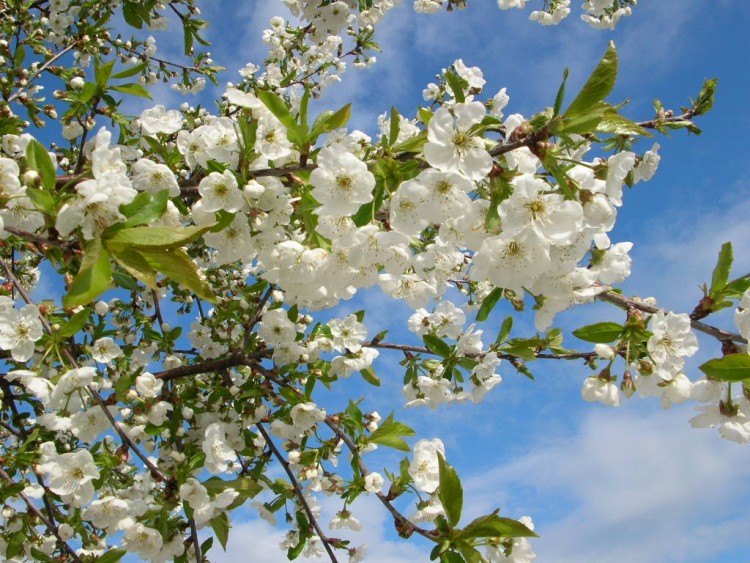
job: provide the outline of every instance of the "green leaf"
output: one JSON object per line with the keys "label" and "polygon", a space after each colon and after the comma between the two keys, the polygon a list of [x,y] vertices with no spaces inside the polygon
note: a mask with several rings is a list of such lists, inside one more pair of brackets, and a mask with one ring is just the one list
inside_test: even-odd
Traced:
{"label": "green leaf", "polygon": [[35,206],[41,211],[47,213],[56,207],[56,202],[54,196],[49,192],[35,188],[27,187],[26,190],[26,194]]}
{"label": "green leaf", "polygon": [[118,231],[105,240],[105,244],[121,245],[151,252],[158,250],[173,250],[185,245],[197,239],[214,226],[210,226],[176,227],[152,226],[131,228]]}
{"label": "green leaf", "polygon": [[137,29],[141,29],[143,21],[136,4],[129,2],[123,3],[123,16],[127,24]]}
{"label": "green leaf", "polygon": [[71,283],[67,293],[63,299],[64,306],[70,308],[88,304],[110,288],[112,276],[109,254],[102,246],[101,239],[98,238],[87,242],[81,266],[78,273]]}
{"label": "green leaf", "polygon": [[120,206],[120,212],[124,214],[128,219],[123,223],[117,224],[118,230],[128,227],[132,227],[144,224],[149,224],[161,218],[165,211],[169,200],[169,194],[167,190],[163,190],[156,193],[144,192],[139,193],[130,204]]}
{"label": "green leaf", "polygon": [[510,334],[513,324],[513,315],[508,315],[504,320],[502,324],[495,343],[500,343],[506,340]]}
{"label": "green leaf", "polygon": [[449,521],[452,527],[456,527],[460,520],[463,506],[463,489],[457,473],[454,468],[447,463],[442,454],[438,451],[439,477],[439,498],[444,508]]}
{"label": "green leaf", "polygon": [[40,175],[42,180],[42,184],[45,189],[50,191],[54,190],[56,182],[56,176],[55,167],[47,149],[36,140],[32,139],[29,143],[26,152],[26,156],[29,167],[37,171]]}
{"label": "green leaf", "polygon": [[445,73],[446,82],[452,91],[457,103],[464,103],[465,101],[464,88],[467,84],[465,80],[460,77],[454,71],[449,71]]}
{"label": "green leaf", "polygon": [[394,151],[402,153],[403,152],[419,152],[427,141],[427,135],[426,131],[423,131],[418,134],[393,147]]}
{"label": "green leaf", "polygon": [[226,512],[222,512],[220,515],[215,517],[210,520],[210,524],[217,538],[221,544],[225,552],[226,550],[226,546],[228,541],[230,525]]}
{"label": "green leaf", "polygon": [[166,277],[193,292],[199,297],[209,302],[216,302],[216,297],[211,288],[200,273],[195,263],[189,255],[180,249],[147,251],[141,247],[140,252],[150,266],[166,276]]}
{"label": "green leaf", "polygon": [[306,86],[304,93],[300,102],[299,117],[300,124],[307,125],[308,117],[308,111],[310,95],[311,88]]}
{"label": "green leaf", "polygon": [[611,343],[622,335],[624,328],[623,326],[613,322],[601,322],[582,327],[573,331],[573,335],[582,340],[594,343]]}
{"label": "green leaf", "polygon": [[434,353],[444,358],[451,356],[453,349],[441,339],[431,334],[425,334],[423,337],[423,342],[428,349]]}
{"label": "green leaf", "polygon": [[476,518],[462,530],[457,534],[462,538],[473,538],[496,537],[508,538],[531,537],[539,537],[535,533],[522,523],[509,518],[500,517],[497,510],[494,513]]}
{"label": "green leaf", "polygon": [[379,387],[381,383],[379,379],[372,368],[369,367],[359,371],[365,381],[369,383],[374,386]]}
{"label": "green leaf", "polygon": [[485,321],[488,317],[490,313],[494,308],[498,301],[502,298],[504,289],[500,288],[494,288],[483,300],[476,317],[476,321],[479,322]]}
{"label": "green leaf", "polygon": [[606,98],[614,87],[617,74],[618,61],[614,43],[610,42],[607,50],[592,74],[587,81],[578,95],[568,108],[564,113],[565,116],[572,117],[584,114],[594,107]]}
{"label": "green leaf", "polygon": [[722,245],[718,258],[717,263],[713,271],[711,285],[709,295],[714,296],[723,289],[727,284],[733,262],[733,250],[731,242],[727,242]]}
{"label": "green leaf", "polygon": [[416,434],[414,430],[402,423],[395,421],[392,412],[370,436],[368,440],[374,443],[391,447],[403,451],[410,452],[411,448],[406,443],[400,436],[413,436]]}
{"label": "green leaf", "polygon": [[212,477],[202,483],[211,496],[220,494],[227,489],[233,489],[245,498],[253,498],[264,489],[257,481],[247,477],[240,477],[230,480],[224,480],[218,477]]}
{"label": "green leaf", "polygon": [[557,93],[553,110],[553,116],[559,115],[564,99],[565,94],[565,90],[567,79],[569,74],[569,70],[566,66],[563,73],[563,79]]}
{"label": "green leaf", "polygon": [[[157,273],[156,271],[139,252],[131,248],[114,245],[108,248],[114,260],[131,275],[145,284],[152,289],[158,289],[156,277]],[[127,289],[134,290],[140,289],[137,284],[133,284],[130,278],[123,279],[122,273],[115,272],[115,275],[117,284]]]}
{"label": "green leaf", "polygon": [[115,388],[116,396],[121,400],[125,400],[125,396],[130,389],[133,385],[138,374],[137,371],[129,374],[121,374],[115,383]]}
{"label": "green leaf", "polygon": [[147,62],[142,62],[124,70],[112,75],[111,78],[114,79],[122,79],[130,77],[135,75],[140,74],[145,70],[147,66]]}
{"label": "green leaf", "polygon": [[350,118],[351,110],[351,104],[348,104],[335,112],[326,111],[319,115],[314,122],[311,134],[312,139],[316,139],[319,135],[344,127]]}
{"label": "green leaf", "polygon": [[91,312],[89,308],[85,308],[74,314],[61,328],[57,333],[60,337],[65,338],[75,335],[83,328],[88,321]]}
{"label": "green leaf", "polygon": [[653,135],[648,131],[644,129],[634,122],[622,116],[614,111],[604,112],[604,115],[596,127],[597,132],[613,134],[614,135],[622,135],[652,137]]}
{"label": "green leaf", "polygon": [[485,563],[486,560],[482,557],[481,553],[469,543],[464,541],[456,541],[456,547],[460,552],[466,561],[468,563]]}
{"label": "green leaf", "polygon": [[737,297],[741,297],[744,292],[748,289],[750,289],[750,279],[745,277],[741,277],[730,282],[725,286],[722,292],[726,295],[732,295]]}
{"label": "green leaf", "polygon": [[[96,84],[92,82],[85,82],[84,86],[79,95],[80,103],[84,104],[91,100],[97,93],[98,89]],[[69,96],[72,97],[72,95]]]}
{"label": "green leaf", "polygon": [[390,121],[388,142],[389,146],[394,144],[397,140],[400,132],[400,115],[396,107],[392,106],[390,114]]}
{"label": "green leaf", "polygon": [[520,343],[514,344],[502,348],[502,352],[526,360],[531,361],[536,359],[536,351],[534,346],[526,343]]}
{"label": "green leaf", "polygon": [[440,554],[440,563],[466,563],[465,559],[458,553],[452,551],[448,551]]}
{"label": "green leaf", "polygon": [[563,121],[561,129],[555,134],[577,134],[581,135],[595,131],[599,126],[603,118],[605,113],[604,109],[595,109],[582,114],[576,115],[572,117],[566,117]]}
{"label": "green leaf", "polygon": [[736,354],[730,354],[723,357],[710,360],[699,367],[701,371],[711,378],[718,380],[732,382],[737,382],[750,380],[750,355],[746,353],[738,353]]}
{"label": "green leaf", "polygon": [[272,114],[276,116],[283,125],[289,129],[295,127],[297,124],[286,103],[281,97],[269,91],[263,90],[257,90],[256,95]]}
{"label": "green leaf", "polygon": [[115,64],[115,60],[111,60],[101,66],[97,64],[95,66],[95,77],[96,85],[102,90],[106,85],[111,76],[112,70]]}
{"label": "green leaf", "polygon": [[128,95],[132,95],[149,99],[153,99],[150,93],[142,84],[136,83],[131,83],[127,84],[111,86],[109,89],[123,93]]}
{"label": "green leaf", "polygon": [[119,561],[127,554],[127,550],[123,548],[112,548],[114,549],[109,549],[103,554],[96,559],[96,563],[115,563]]}
{"label": "green leaf", "polygon": [[717,78],[706,79],[695,103],[696,115],[701,115],[713,109],[714,97],[717,84]]}

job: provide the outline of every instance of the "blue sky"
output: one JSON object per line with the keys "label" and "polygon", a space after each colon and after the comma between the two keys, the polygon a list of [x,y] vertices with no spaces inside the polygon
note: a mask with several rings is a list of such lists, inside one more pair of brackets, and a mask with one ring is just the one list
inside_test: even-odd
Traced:
{"label": "blue sky", "polygon": [[[612,241],[634,241],[632,278],[623,286],[628,293],[656,296],[661,306],[688,313],[700,297],[698,286],[708,279],[720,245],[731,240],[735,246],[737,275],[750,272],[750,253],[743,244],[750,236],[750,173],[741,135],[750,124],[746,102],[750,89],[742,51],[750,18],[750,4],[728,0],[686,3],[682,0],[643,1],[613,32],[588,29],[574,14],[560,26],[547,29],[527,20],[528,11],[501,12],[490,0],[474,0],[467,10],[434,16],[414,15],[407,0],[381,23],[377,36],[383,48],[374,69],[348,71],[342,84],[329,89],[322,105],[333,109],[353,101],[352,126],[373,134],[378,116],[395,104],[407,117],[414,114],[424,86],[457,58],[483,69],[488,97],[504,86],[512,98],[506,113],[532,114],[551,104],[565,67],[570,69],[568,92],[576,92],[611,40],[616,42],[620,59],[620,75],[612,100],[632,99],[626,114],[637,120],[651,117],[654,96],[676,111],[697,93],[705,77],[720,78],[714,111],[697,123],[705,132],[700,138],[677,131],[671,139],[660,139],[662,159],[657,177],[626,194]],[[385,414],[393,409],[424,438],[440,436],[446,444],[447,456],[462,477],[467,496],[465,519],[499,507],[508,517],[533,516],[541,538],[534,543],[539,562],[728,563],[748,561],[750,552],[750,449],[722,441],[713,430],[692,430],[686,421],[693,415],[691,404],[664,412],[656,401],[634,398],[617,409],[590,405],[580,400],[580,385],[588,373],[583,364],[531,365],[538,380],[532,383],[507,364],[500,367],[505,382],[493,390],[484,403],[429,411],[403,409],[398,357],[382,354],[377,365],[384,386],[373,391],[352,378],[348,391],[357,396],[367,395],[366,408]],[[214,60],[234,71],[248,62],[262,63],[265,48],[259,37],[271,16],[285,13],[277,0],[239,2],[228,0],[210,2],[202,11],[212,26],[208,32]],[[426,559],[428,545],[396,539],[389,519],[372,498],[355,505],[355,515],[368,525],[354,543],[368,543],[372,561],[400,563]],[[227,554],[214,553],[212,561],[243,561],[251,549],[257,563],[286,560],[276,546],[283,533],[237,512]],[[368,294],[370,334],[393,326],[397,312],[405,321],[409,310]],[[569,312],[560,319],[577,326],[605,318],[623,320],[619,312],[602,305]],[[709,341],[690,365],[690,377],[698,378],[697,366],[719,350]],[[369,462],[371,470],[394,464],[402,456],[384,451]],[[158,101],[175,106],[183,99],[165,90]],[[359,308],[361,301],[344,304],[341,314]],[[341,505],[324,503],[324,513],[331,514]],[[568,346],[587,346],[568,335]],[[221,80],[237,81],[236,75],[228,71]],[[170,47],[164,37],[159,48]]]}

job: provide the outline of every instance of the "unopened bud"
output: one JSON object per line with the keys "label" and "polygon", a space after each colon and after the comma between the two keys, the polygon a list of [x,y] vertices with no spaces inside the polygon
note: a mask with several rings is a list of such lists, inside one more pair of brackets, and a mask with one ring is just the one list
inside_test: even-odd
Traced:
{"label": "unopened bud", "polygon": [[41,177],[36,170],[27,170],[22,177],[23,184],[28,187],[38,188],[41,184]]}
{"label": "unopened bud", "polygon": [[631,373],[629,371],[625,371],[622,382],[621,381],[620,389],[627,398],[631,398],[636,391],[636,386],[632,379]]}

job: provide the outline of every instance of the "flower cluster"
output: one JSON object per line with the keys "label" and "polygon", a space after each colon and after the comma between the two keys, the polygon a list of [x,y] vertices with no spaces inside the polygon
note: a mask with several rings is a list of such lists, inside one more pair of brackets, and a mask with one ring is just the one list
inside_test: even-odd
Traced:
{"label": "flower cluster", "polygon": [[[247,503],[272,524],[283,519],[289,529],[282,546],[291,558],[344,551],[352,561],[361,561],[367,549],[329,535],[328,530],[359,530],[356,499],[369,494],[389,510],[402,537],[418,534],[453,551],[453,537],[490,561],[533,561],[533,522],[500,518],[495,511],[460,528],[463,489],[439,439],[406,442],[415,432],[392,415],[384,419],[363,400],[331,406],[324,391],[353,376],[379,386],[380,354],[402,354],[404,396],[409,407],[478,402],[514,371],[530,375],[526,362],[544,358],[604,362],[605,369],[584,381],[583,399],[617,405],[622,394],[658,395],[665,406],[691,399],[705,403],[692,425],[715,426],[732,441],[750,441],[749,402],[725,381],[687,379],[685,360],[697,351],[693,317],[654,309],[651,303],[629,301],[626,322],[583,327],[573,333],[597,345],[594,353],[568,350],[554,324],[557,313],[581,303],[622,297],[608,290],[629,276],[631,243],[610,241],[625,189],[652,177],[659,162],[658,145],[640,155],[632,147],[645,128],[685,127],[711,103],[703,92],[689,115],[674,119],[661,109],[654,120],[635,124],[606,102],[602,87],[585,86],[579,102],[531,115],[509,114],[510,97],[505,87],[486,97],[483,71],[458,59],[426,87],[414,119],[393,111],[378,118],[379,140],[347,127],[351,106],[313,116],[310,101],[339,79],[349,57],[357,67],[374,63],[374,26],[399,2],[391,0],[355,1],[284,0],[299,26],[275,16],[262,37],[270,51],[263,67],[248,63],[238,84],[228,84],[214,110],[182,104],[178,110],[155,104],[131,120],[120,113],[120,94],[148,97],[145,85],[180,74],[179,91],[197,93],[215,71],[208,53],[195,53],[204,23],[191,0],[121,4],[56,0],[23,13],[14,3],[10,19],[0,9],[0,29],[16,23],[15,37],[43,58],[22,70],[24,49],[10,53],[8,41],[0,40],[0,55],[8,58],[0,165],[0,348],[6,368],[0,375],[3,525],[0,554],[8,560],[83,560],[129,554],[152,562],[205,560],[204,529],[211,528],[217,541],[226,544],[232,509]],[[371,331],[366,310],[335,309],[370,287],[412,309],[405,339]],[[191,65],[175,65],[158,58],[154,36],[124,41],[106,29],[116,7],[128,26],[156,32],[180,20]],[[746,340],[750,331],[750,292],[741,280],[707,290],[706,303],[740,303],[735,322]],[[46,147],[9,108],[24,105],[35,123],[41,113],[57,121],[70,148]],[[631,11],[632,1],[585,2],[586,22],[606,28]],[[45,72],[65,81],[52,107],[39,106],[41,85],[32,83]],[[385,447],[414,452],[396,470],[370,471]],[[544,24],[557,23],[570,12],[568,1],[558,0],[530,16]],[[417,0],[413,9],[426,13],[466,6],[466,0]],[[596,75],[616,76],[614,46],[597,67]],[[340,501],[325,528],[322,496]],[[409,516],[400,513],[401,499],[413,494],[417,510]],[[500,9],[525,8],[527,0],[498,0]],[[619,388],[614,371],[619,357],[626,366]],[[527,305],[535,317],[514,327]],[[30,292],[42,275],[52,283]],[[480,324],[500,313],[506,320]],[[74,60],[70,69],[53,63]]]}

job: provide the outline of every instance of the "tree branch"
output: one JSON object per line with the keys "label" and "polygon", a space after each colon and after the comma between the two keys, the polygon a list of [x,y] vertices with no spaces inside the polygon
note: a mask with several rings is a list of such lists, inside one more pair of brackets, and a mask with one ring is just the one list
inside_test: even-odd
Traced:
{"label": "tree branch", "polygon": [[[114,418],[105,401],[93,386],[87,385],[85,388],[94,401],[101,407],[110,424],[124,443],[130,448],[149,470],[154,478],[158,481],[163,482],[167,481],[166,475],[160,470],[148,458],[136,445]],[[27,304],[34,304],[34,302],[15,276],[12,270],[8,265],[5,260],[0,259],[0,266],[4,271],[8,279],[11,280],[14,286]],[[74,369],[79,368],[78,363],[67,348],[63,348],[62,352],[69,363]],[[44,316],[40,315],[40,320],[45,331],[49,334],[53,334],[52,328]]]}
{"label": "tree branch", "polygon": [[[651,306],[646,304],[623,296],[617,293],[608,291],[596,295],[598,300],[605,301],[616,305],[624,309],[633,308],[651,314],[656,313],[663,309]],[[747,339],[738,334],[730,332],[696,320],[691,320],[691,326],[696,330],[709,335],[720,341],[731,341],[746,344],[748,343]]]}
{"label": "tree branch", "polygon": [[322,543],[332,562],[337,563],[337,559],[329,540],[322,530],[307,501],[304,496],[304,493],[297,479],[285,458],[277,448],[269,435],[261,423],[256,423],[256,427],[264,438],[269,448],[281,465],[290,480],[296,495],[311,524],[320,538]]}

